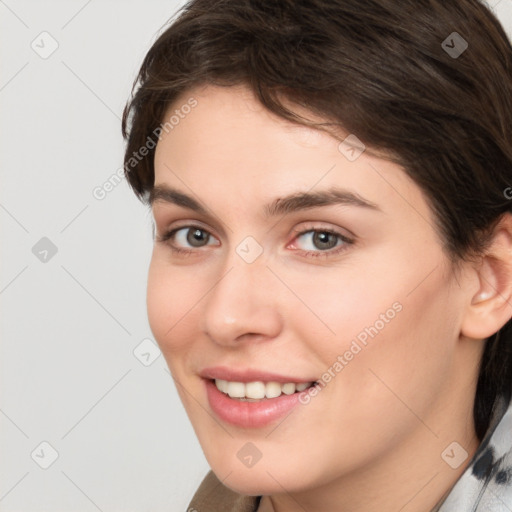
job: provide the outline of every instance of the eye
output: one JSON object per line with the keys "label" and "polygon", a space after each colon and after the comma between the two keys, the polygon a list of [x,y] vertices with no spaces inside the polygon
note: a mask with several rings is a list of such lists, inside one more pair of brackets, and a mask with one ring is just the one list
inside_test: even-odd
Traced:
{"label": "eye", "polygon": [[339,233],[327,230],[308,230],[297,235],[293,243],[293,248],[308,252],[329,252],[327,251],[338,252],[331,250],[335,249],[339,250],[352,243],[352,241]]}
{"label": "eye", "polygon": [[202,228],[195,226],[188,226],[172,230],[165,234],[160,239],[160,241],[168,243],[171,247],[173,249],[177,251],[185,251],[199,248],[211,245],[220,245],[219,243],[209,232]]}
{"label": "eye", "polygon": [[208,232],[202,229],[198,228],[188,227],[190,228],[183,228],[175,231],[174,236],[175,241],[180,245],[184,245],[188,244],[192,247],[200,247],[208,245],[212,236]]}

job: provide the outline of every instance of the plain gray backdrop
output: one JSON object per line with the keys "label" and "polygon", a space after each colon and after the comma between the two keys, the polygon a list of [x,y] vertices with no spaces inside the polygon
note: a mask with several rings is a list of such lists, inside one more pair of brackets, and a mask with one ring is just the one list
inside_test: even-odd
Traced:
{"label": "plain gray backdrop", "polygon": [[[0,412],[0,511],[5,512],[136,512],[184,512],[208,467],[148,326],[145,302],[146,277],[152,246],[150,213],[136,199],[124,180],[117,184],[116,174],[122,165],[123,145],[120,129],[122,111],[142,59],[166,23],[183,3],[175,0],[66,0],[58,1],[0,0],[1,68],[0,76],[1,154],[0,220],[2,229],[0,288],[1,325]],[[512,36],[512,0],[492,0],[488,2]]]}

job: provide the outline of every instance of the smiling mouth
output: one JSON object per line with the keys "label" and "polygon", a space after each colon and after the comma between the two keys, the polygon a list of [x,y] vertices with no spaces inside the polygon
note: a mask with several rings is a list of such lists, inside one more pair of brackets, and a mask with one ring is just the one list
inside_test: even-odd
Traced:
{"label": "smiling mouth", "polygon": [[280,397],[282,395],[291,395],[295,393],[299,393],[313,386],[316,382],[303,383],[294,383],[264,382],[260,381],[248,382],[242,382],[230,381],[219,379],[212,379],[218,390],[233,399],[241,401],[254,402]]}

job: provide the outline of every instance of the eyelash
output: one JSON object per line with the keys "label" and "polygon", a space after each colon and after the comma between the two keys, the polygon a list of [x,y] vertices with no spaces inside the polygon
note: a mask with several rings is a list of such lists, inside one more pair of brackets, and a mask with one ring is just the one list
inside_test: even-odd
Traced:
{"label": "eyelash", "polygon": [[[306,257],[315,258],[326,258],[334,256],[348,249],[349,246],[354,244],[354,240],[332,229],[310,227],[296,232],[295,231],[293,241],[302,236],[308,233],[324,233],[336,236],[343,243],[339,246],[327,250],[307,251],[299,249],[294,249],[295,251],[300,252]],[[165,244],[170,248],[172,252],[178,255],[189,256],[194,254],[203,248],[191,249],[185,249],[172,244],[171,242],[176,233],[185,229],[192,230],[196,229],[205,232],[210,236],[214,236],[209,231],[200,226],[194,225],[185,225],[170,230],[161,235],[156,235],[156,242]]]}

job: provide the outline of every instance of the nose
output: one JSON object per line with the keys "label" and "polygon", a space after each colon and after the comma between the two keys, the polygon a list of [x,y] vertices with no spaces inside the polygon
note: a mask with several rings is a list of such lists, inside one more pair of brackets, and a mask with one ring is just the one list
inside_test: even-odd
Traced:
{"label": "nose", "polygon": [[206,298],[203,320],[203,330],[215,343],[227,346],[235,346],[241,343],[251,341],[256,342],[268,340],[277,337],[282,329],[282,320],[277,299],[276,280],[272,280],[272,274],[267,268],[264,262],[255,262],[250,264],[241,260],[232,264],[218,280]]}

